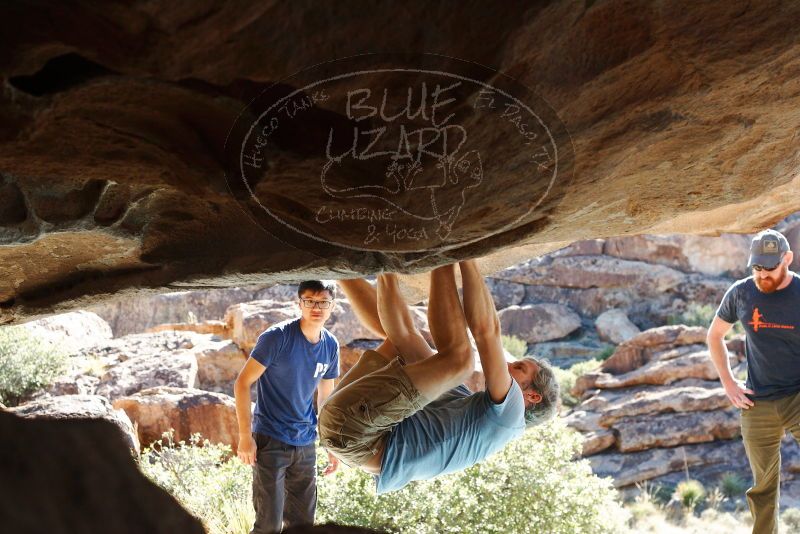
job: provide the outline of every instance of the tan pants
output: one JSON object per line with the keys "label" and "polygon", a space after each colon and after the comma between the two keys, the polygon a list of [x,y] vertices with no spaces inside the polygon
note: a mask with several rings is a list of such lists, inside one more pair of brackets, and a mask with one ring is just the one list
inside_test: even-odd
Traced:
{"label": "tan pants", "polygon": [[361,466],[381,450],[386,436],[394,426],[426,405],[429,401],[419,393],[402,367],[400,360],[396,359],[389,363],[378,352],[367,350],[361,357],[355,366],[344,376],[320,411],[318,425],[321,444],[329,451],[350,466]]}
{"label": "tan pants", "polygon": [[743,440],[753,476],[753,485],[747,492],[749,507],[754,520],[753,534],[777,534],[777,522],[779,507],[779,492],[781,462],[780,453],[780,442],[786,430],[790,431],[796,440],[800,441],[800,393],[775,400],[756,400],[754,406],[741,412],[741,423]]}

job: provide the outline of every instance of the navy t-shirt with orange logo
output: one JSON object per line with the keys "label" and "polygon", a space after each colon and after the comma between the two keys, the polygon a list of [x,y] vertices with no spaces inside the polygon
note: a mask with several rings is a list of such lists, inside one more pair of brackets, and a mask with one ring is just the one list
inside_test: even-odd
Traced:
{"label": "navy t-shirt with orange logo", "polygon": [[800,392],[800,276],[791,272],[792,281],[784,288],[768,294],[758,290],[752,277],[739,280],[728,289],[716,313],[723,320],[730,323],[740,321],[746,332],[746,355],[748,370],[747,387],[756,393],[748,396],[756,400],[773,400]]}

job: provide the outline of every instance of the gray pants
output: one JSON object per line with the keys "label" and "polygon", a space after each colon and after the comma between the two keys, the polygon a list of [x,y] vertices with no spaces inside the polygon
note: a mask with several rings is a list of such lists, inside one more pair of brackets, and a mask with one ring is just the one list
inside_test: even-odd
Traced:
{"label": "gray pants", "polygon": [[283,525],[287,527],[304,524],[313,524],[314,520],[317,496],[316,489],[316,454],[314,445],[302,446],[292,446],[265,435],[253,433],[257,446],[256,464],[253,468],[253,502],[256,514],[256,519],[251,534],[264,534],[280,532]]}

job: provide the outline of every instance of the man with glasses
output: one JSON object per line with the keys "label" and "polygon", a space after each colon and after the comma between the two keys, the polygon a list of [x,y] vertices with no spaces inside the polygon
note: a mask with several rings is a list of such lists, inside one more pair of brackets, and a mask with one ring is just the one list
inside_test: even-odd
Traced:
{"label": "man with glasses", "polygon": [[[293,525],[314,523],[316,504],[316,461],[315,446],[317,418],[313,408],[313,396],[316,389],[318,406],[324,403],[333,390],[334,380],[339,375],[339,347],[337,339],[323,326],[332,313],[336,291],[335,281],[303,281],[298,288],[298,305],[301,317],[271,326],[260,335],[234,386],[239,433],[238,456],[244,463],[253,466],[253,502],[256,513],[252,534],[271,533]],[[250,386],[257,381],[258,391],[254,416],[251,421]],[[329,455],[330,463],[324,474],[335,472],[339,462],[333,455]]]}
{"label": "man with glasses", "polygon": [[[787,429],[800,441],[800,280],[797,274],[788,270],[794,256],[786,238],[776,230],[764,230],[752,239],[748,264],[752,271],[752,275],[733,284],[724,296],[708,332],[707,341],[711,358],[730,402],[741,410],[740,419],[744,444],[755,482],[746,494],[754,521],[753,533],[777,533],[780,467],[780,442]],[[747,380],[746,385],[732,375],[724,338],[736,321],[741,321],[746,337]]]}
{"label": "man with glasses", "polygon": [[[454,264],[434,269],[431,274],[428,308],[429,327],[436,350],[430,347],[415,326],[412,315],[402,297],[396,275],[385,273],[378,276],[377,291],[365,280],[341,280],[340,284],[362,323],[384,341],[375,351],[365,351],[356,365],[342,378],[329,400],[319,411],[320,443],[346,463],[375,475],[378,494],[396,490],[415,480],[421,480],[461,470],[502,449],[510,440],[520,437],[526,427],[547,421],[556,414],[559,385],[547,363],[527,358],[508,364],[502,347],[499,322],[491,295],[473,260],[459,263],[463,286],[463,305],[458,296]],[[467,332],[472,332],[484,372],[486,391],[472,393],[462,384],[473,372],[474,358]]]}

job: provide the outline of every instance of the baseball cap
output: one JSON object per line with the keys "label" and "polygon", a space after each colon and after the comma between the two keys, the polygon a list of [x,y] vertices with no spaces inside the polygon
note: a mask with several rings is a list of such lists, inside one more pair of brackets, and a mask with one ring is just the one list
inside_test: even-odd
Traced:
{"label": "baseball cap", "polygon": [[784,253],[789,251],[789,245],[787,239],[781,233],[771,229],[760,232],[756,235],[751,242],[748,266],[760,265],[768,269],[776,267],[780,261]]}

